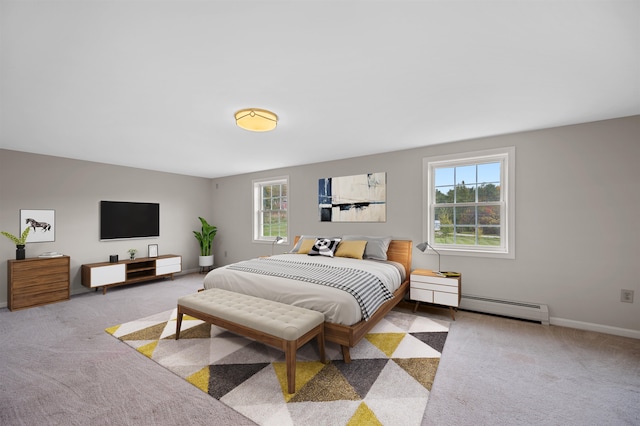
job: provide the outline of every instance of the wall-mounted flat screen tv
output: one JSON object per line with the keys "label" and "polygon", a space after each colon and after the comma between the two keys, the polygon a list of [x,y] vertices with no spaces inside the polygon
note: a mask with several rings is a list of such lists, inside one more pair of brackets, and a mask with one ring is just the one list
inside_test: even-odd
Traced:
{"label": "wall-mounted flat screen tv", "polygon": [[159,203],[135,202],[105,201],[100,201],[100,240],[107,240],[137,238],[159,237]]}

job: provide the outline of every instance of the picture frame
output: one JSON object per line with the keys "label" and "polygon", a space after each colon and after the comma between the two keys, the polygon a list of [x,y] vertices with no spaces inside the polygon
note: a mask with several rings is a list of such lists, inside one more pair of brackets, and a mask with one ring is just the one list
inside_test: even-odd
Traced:
{"label": "picture frame", "polygon": [[318,199],[319,221],[324,222],[386,222],[386,172],[378,172],[356,175],[324,178],[318,179]]}
{"label": "picture frame", "polygon": [[40,242],[51,242],[55,241],[55,210],[43,209],[39,210],[25,209],[20,209],[20,234],[28,227],[32,228],[26,240],[27,243]]}
{"label": "picture frame", "polygon": [[149,244],[148,247],[148,257],[158,257],[158,245],[156,244]]}

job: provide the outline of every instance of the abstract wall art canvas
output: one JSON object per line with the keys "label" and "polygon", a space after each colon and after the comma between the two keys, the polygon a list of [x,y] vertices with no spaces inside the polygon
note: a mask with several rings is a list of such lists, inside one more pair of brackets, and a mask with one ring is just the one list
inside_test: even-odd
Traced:
{"label": "abstract wall art canvas", "polygon": [[320,221],[325,222],[386,222],[386,172],[378,172],[349,176],[326,178],[319,178],[318,193]]}

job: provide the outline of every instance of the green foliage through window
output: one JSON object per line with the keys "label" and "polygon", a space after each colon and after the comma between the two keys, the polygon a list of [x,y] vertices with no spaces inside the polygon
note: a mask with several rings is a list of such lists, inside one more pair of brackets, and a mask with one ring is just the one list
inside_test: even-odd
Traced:
{"label": "green foliage through window", "polygon": [[434,241],[438,244],[474,246],[478,245],[493,246],[500,246],[500,203],[501,197],[500,190],[501,162],[492,162],[485,164],[475,164],[450,167],[438,167],[434,168],[435,182],[435,190],[434,219],[439,225],[434,233]]}

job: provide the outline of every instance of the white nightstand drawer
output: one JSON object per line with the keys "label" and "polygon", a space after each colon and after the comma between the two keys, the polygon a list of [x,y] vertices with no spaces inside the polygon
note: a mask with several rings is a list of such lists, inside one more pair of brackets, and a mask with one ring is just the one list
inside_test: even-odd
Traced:
{"label": "white nightstand drawer", "polygon": [[437,292],[458,293],[458,282],[454,280],[455,286],[435,284],[433,283],[419,282],[411,281],[411,289],[415,288],[419,289],[436,291]]}
{"label": "white nightstand drawer", "polygon": [[429,283],[438,284],[446,286],[453,286],[457,287],[458,283],[457,279],[443,277],[429,276],[425,275],[411,274],[411,283]]}
{"label": "white nightstand drawer", "polygon": [[418,288],[411,287],[410,290],[410,297],[412,300],[425,302],[429,303],[433,303],[433,291],[429,290],[426,290]]}
{"label": "white nightstand drawer", "polygon": [[434,292],[433,297],[433,303],[438,304],[456,307],[460,306],[459,305],[459,298],[457,293]]}

